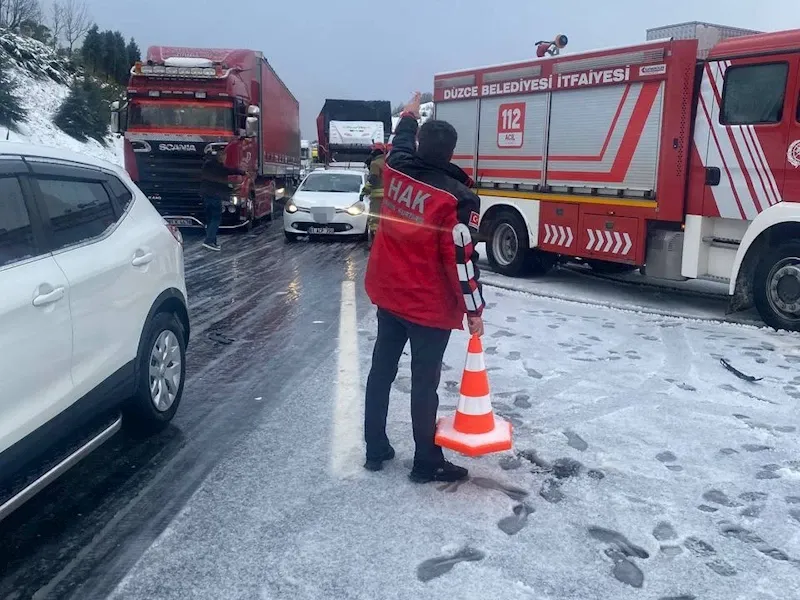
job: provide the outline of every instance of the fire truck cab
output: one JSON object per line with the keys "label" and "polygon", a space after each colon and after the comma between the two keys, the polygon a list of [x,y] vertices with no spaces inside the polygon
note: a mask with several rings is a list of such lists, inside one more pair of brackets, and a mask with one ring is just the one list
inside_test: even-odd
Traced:
{"label": "fire truck cab", "polygon": [[605,273],[640,267],[649,276],[670,280],[703,279],[727,283],[733,312],[755,305],[764,321],[773,327],[800,331],[800,30],[764,34],[696,23],[670,27],[671,37],[623,47],[435,75],[436,118],[452,122],[460,135],[453,160],[475,179],[481,199],[481,233],[487,243],[487,256],[494,270],[513,277],[528,272],[543,273],[560,260],[578,259]]}

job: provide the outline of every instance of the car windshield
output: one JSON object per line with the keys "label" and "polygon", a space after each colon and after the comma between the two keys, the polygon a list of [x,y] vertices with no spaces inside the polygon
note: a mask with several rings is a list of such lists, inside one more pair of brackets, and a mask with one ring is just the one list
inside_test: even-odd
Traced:
{"label": "car windshield", "polygon": [[139,100],[132,103],[129,110],[128,125],[131,130],[177,129],[188,130],[216,131],[227,133],[233,132],[234,126],[233,106],[225,102],[194,102],[159,100]]}
{"label": "car windshield", "polygon": [[335,173],[326,172],[311,175],[304,181],[298,191],[319,192],[343,192],[347,193],[360,191],[362,183],[362,177],[357,174]]}

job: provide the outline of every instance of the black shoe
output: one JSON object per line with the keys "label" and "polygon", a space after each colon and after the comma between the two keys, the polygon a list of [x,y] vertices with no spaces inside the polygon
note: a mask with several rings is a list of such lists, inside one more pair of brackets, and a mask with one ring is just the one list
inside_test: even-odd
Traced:
{"label": "black shoe", "polygon": [[468,478],[468,470],[453,464],[445,460],[441,460],[443,461],[432,466],[426,465],[415,465],[410,473],[409,477],[414,483],[445,482],[454,482]]}
{"label": "black shoe", "polygon": [[383,462],[391,460],[395,457],[395,451],[390,445],[387,450],[381,455],[376,458],[372,458],[368,457],[364,465],[364,468],[370,471],[379,471],[383,469]]}
{"label": "black shoe", "polygon": [[205,248],[212,251],[216,251],[218,252],[221,250],[221,246],[217,243],[204,242],[202,245]]}

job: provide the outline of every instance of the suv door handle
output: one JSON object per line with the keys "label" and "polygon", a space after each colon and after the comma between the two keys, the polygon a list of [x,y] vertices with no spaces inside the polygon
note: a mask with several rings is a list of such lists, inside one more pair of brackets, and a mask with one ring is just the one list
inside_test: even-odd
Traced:
{"label": "suv door handle", "polygon": [[143,254],[134,256],[131,262],[132,265],[137,267],[139,266],[143,266],[150,263],[154,257],[153,253],[148,252]]}
{"label": "suv door handle", "polygon": [[65,295],[65,288],[62,286],[54,289],[48,293],[36,295],[33,299],[32,303],[36,308],[54,303],[62,299]]}

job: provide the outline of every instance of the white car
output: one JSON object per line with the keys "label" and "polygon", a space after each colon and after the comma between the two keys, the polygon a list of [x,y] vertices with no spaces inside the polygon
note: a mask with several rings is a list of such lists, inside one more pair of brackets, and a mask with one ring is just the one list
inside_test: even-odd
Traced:
{"label": "white car", "polygon": [[284,229],[285,237],[288,242],[295,242],[300,235],[310,235],[356,236],[362,239],[367,239],[368,199],[360,200],[359,195],[365,184],[366,171],[331,168],[315,170],[307,176],[284,207]]}
{"label": "white car", "polygon": [[181,237],[177,229],[169,227],[122,169],[81,154],[49,148],[4,142],[0,144],[0,389],[0,520],[119,430],[122,425],[140,435],[165,428],[177,410],[183,392],[189,325]]}

